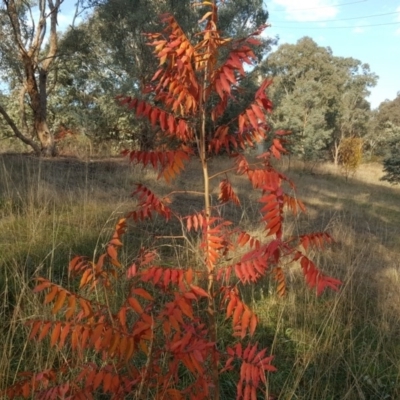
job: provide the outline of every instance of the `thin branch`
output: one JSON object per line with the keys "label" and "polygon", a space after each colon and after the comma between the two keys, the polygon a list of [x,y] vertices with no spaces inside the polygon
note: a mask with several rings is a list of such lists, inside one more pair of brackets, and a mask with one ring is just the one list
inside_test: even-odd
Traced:
{"label": "thin branch", "polygon": [[232,167],[232,168],[227,169],[219,172],[213,175],[209,176],[209,178],[207,179],[211,180],[220,175],[225,174],[229,172],[235,171],[237,169],[236,167]]}
{"label": "thin branch", "polygon": [[36,142],[22,134],[12,119],[8,114],[6,110],[0,105],[0,114],[2,114],[5,120],[8,124],[14,133],[14,135],[26,144],[32,147],[34,150],[36,154],[40,154],[41,152],[40,148]]}
{"label": "thin branch", "polygon": [[[232,168],[227,169],[219,172],[213,175],[209,176],[209,180],[211,180],[220,175],[221,175],[225,174],[229,172],[236,171],[237,169],[236,167],[232,167]],[[253,167],[261,165],[263,165],[263,163],[262,162],[259,162],[255,163],[249,164],[249,167]]]}
{"label": "thin branch", "polygon": [[167,197],[174,194],[194,194],[204,196],[204,192],[194,191],[188,191],[185,190],[181,191],[174,191],[170,192],[165,196],[163,197]]}
{"label": "thin branch", "polygon": [[77,20],[78,16],[84,12],[84,8],[83,7],[81,11],[79,11],[79,7],[81,3],[81,0],[77,0],[76,4],[74,5],[76,6],[74,16],[71,25],[72,28],[76,27],[75,26],[76,18]]}
{"label": "thin branch", "polygon": [[8,16],[13,30],[15,41],[17,44],[21,53],[26,55],[26,50],[23,43],[22,39],[20,23],[19,22],[18,15],[15,3],[15,0],[4,0],[4,2],[6,6],[6,12]]}
{"label": "thin branch", "polygon": [[32,11],[31,5],[28,2],[29,16],[30,14],[31,24],[32,25],[30,37],[29,37],[27,46],[29,47],[32,45],[33,37],[33,33],[35,32],[36,28],[36,26]]}

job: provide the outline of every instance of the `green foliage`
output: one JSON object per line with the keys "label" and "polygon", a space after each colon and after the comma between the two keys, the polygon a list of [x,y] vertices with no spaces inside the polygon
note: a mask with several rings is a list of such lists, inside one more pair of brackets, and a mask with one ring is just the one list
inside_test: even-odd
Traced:
{"label": "green foliage", "polygon": [[391,100],[386,100],[379,105],[377,118],[380,124],[384,124],[390,122],[395,125],[400,126],[400,92],[398,92],[397,96],[394,100],[390,101]]}
{"label": "green foliage", "polygon": [[400,130],[398,127],[396,130],[397,135],[389,140],[388,143],[389,153],[387,157],[384,159],[383,164],[385,174],[381,179],[391,183],[396,184],[400,183]]}
{"label": "green foliage", "polygon": [[391,142],[398,134],[400,127],[400,92],[395,99],[391,101],[387,100],[381,103],[378,109],[373,112],[373,117],[371,121],[371,128],[366,138],[366,142],[368,146],[368,151],[371,156],[376,155],[374,156],[384,157],[390,152]]}
{"label": "green foliage", "polygon": [[293,153],[305,160],[316,160],[325,158],[328,151],[332,153],[336,162],[338,156],[337,151],[340,145],[341,140],[347,137],[364,136],[368,131],[368,124],[370,116],[369,105],[365,98],[369,95],[368,88],[375,84],[377,77],[369,71],[369,66],[351,58],[343,58],[334,56],[330,48],[319,47],[309,36],[299,40],[295,45],[287,44],[281,46],[266,59],[261,68],[261,72],[274,76],[274,85],[271,92],[273,101],[276,105],[275,113],[272,120],[274,129],[292,129],[291,148]]}

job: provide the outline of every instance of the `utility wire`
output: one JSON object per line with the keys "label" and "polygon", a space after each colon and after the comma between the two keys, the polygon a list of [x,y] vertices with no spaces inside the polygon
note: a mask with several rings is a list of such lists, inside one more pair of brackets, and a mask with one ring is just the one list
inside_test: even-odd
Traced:
{"label": "utility wire", "polygon": [[271,24],[271,27],[285,29],[336,29],[350,29],[367,27],[382,26],[393,25],[400,24],[400,21],[396,22],[389,23],[373,24],[363,25],[351,26],[347,26],[327,27],[298,27],[282,26],[278,26]]}
{"label": "utility wire", "polygon": [[[305,22],[332,22],[343,21],[359,19],[370,18],[384,16],[388,15],[399,14],[400,12],[400,11],[397,11],[393,12],[364,16],[347,18],[339,19],[319,20],[305,20],[297,21],[302,23]],[[275,21],[278,23],[293,23],[293,21]]]}
{"label": "utility wire", "polygon": [[[359,0],[357,1],[348,2],[344,3],[340,3],[324,6],[308,8],[304,8],[290,9],[290,11],[295,11],[312,10],[324,8],[336,7],[340,7],[354,4],[358,3],[362,3],[367,1],[369,0]],[[288,10],[275,10],[274,13],[279,12],[285,12]]]}

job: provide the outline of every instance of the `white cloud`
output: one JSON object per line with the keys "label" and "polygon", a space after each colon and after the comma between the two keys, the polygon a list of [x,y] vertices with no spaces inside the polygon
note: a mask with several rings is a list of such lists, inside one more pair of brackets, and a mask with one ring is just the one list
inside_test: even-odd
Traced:
{"label": "white cloud", "polygon": [[356,27],[353,29],[353,33],[355,33],[360,34],[365,32],[365,29],[362,27]]}
{"label": "white cloud", "polygon": [[300,2],[292,0],[272,0],[274,5],[283,7],[285,9],[286,15],[285,14],[286,19],[299,22],[308,21],[316,21],[329,19],[335,17],[339,12],[338,8],[334,6],[331,0],[304,0]]}
{"label": "white cloud", "polygon": [[355,25],[355,26],[352,31],[352,32],[357,34],[361,34],[366,32],[366,27],[369,23],[368,20],[359,20]]}

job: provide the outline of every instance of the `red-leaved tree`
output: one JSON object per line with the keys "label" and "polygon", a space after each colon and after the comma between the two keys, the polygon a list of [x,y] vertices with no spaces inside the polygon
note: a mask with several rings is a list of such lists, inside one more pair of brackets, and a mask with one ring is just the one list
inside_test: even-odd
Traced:
{"label": "red-leaved tree", "polygon": [[[104,253],[95,260],[76,256],[70,263],[68,271],[79,279],[79,290],[73,291],[41,278],[33,291],[46,293],[44,301],[59,318],[52,320],[32,319],[30,339],[42,340],[47,336],[51,346],[70,349],[71,357],[53,369],[22,374],[18,382],[8,388],[6,395],[11,398],[19,396],[52,399],[92,399],[99,393],[107,394],[113,399],[218,399],[222,396],[220,382],[225,372],[237,371],[236,399],[251,400],[266,390],[266,372],[275,370],[271,363],[273,357],[252,340],[258,324],[257,316],[241,297],[240,285],[253,285],[270,272],[276,278],[278,294],[284,295],[286,287],[284,269],[289,263],[299,263],[308,285],[320,295],[327,287],[337,290],[340,282],[323,274],[307,256],[307,249],[331,242],[331,237],[325,232],[286,238],[283,232],[284,213],[285,207],[295,213],[306,210],[300,200],[284,192],[282,183],[294,190],[293,182],[273,167],[270,161],[285,152],[285,132],[270,133],[267,118],[273,107],[266,93],[269,81],[265,80],[255,94],[253,101],[234,118],[226,118],[227,106],[240,96],[240,83],[246,72],[243,65],[251,65],[256,59],[252,49],[259,44],[257,38],[265,26],[240,41],[221,37],[217,27],[217,6],[209,1],[198,5],[209,8],[200,22],[201,30],[192,44],[172,15],[162,15],[165,30],[161,33],[147,35],[160,67],[145,89],[143,100],[119,95],[118,102],[142,117],[149,120],[156,132],[155,141],[160,147],[152,151],[131,151],[126,153],[134,163],[157,170],[160,178],[171,181],[184,169],[184,164],[194,156],[200,159],[202,168],[204,208],[189,215],[180,215],[165,197],[161,198],[148,187],[138,184],[134,193],[138,200],[137,207],[118,223]],[[165,266],[155,249],[140,248],[131,266],[122,265],[119,256],[128,221],[139,223],[155,215],[169,221],[176,218],[182,227],[184,237],[193,244],[200,235],[200,260],[188,268]],[[230,154],[234,161],[230,172],[247,177],[254,189],[260,192],[261,223],[264,227],[264,236],[256,237],[221,217],[220,206],[231,202],[240,208],[240,200],[229,180],[227,170],[209,177],[209,158],[222,152]],[[268,138],[272,145],[253,165],[245,157],[242,150]],[[231,326],[231,339],[229,343],[218,341],[218,318],[222,313]],[[219,184],[218,206],[211,204],[211,189]]]}

